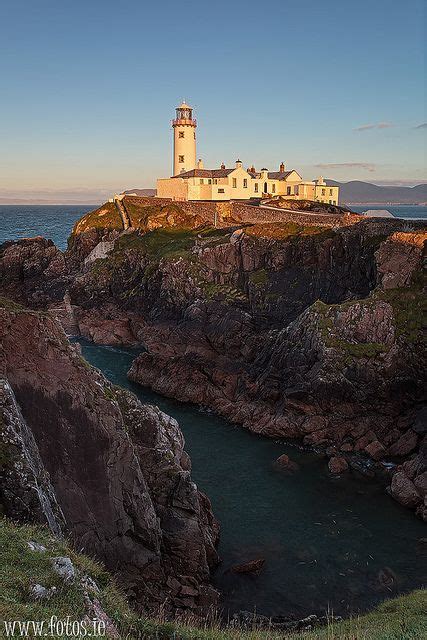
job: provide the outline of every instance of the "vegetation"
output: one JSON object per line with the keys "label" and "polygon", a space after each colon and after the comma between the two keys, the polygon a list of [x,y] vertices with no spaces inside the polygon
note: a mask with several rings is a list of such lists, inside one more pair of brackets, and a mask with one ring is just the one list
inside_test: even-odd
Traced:
{"label": "vegetation", "polygon": [[190,229],[174,228],[158,228],[142,235],[137,232],[123,235],[115,242],[114,253],[129,249],[134,249],[145,253],[151,258],[159,260],[165,258],[189,257],[191,248],[195,245],[196,232]]}
{"label": "vegetation", "polygon": [[[257,629],[251,630],[224,628],[207,620],[199,627],[195,620],[179,623],[143,618],[131,610],[124,596],[111,577],[101,564],[83,555],[75,553],[66,542],[57,539],[44,527],[36,525],[16,525],[3,518],[0,522],[0,546],[1,552],[0,575],[0,591],[1,629],[4,630],[3,621],[49,620],[54,615],[60,620],[81,620],[85,614],[85,597],[81,582],[82,576],[88,576],[94,580],[99,589],[96,596],[103,609],[118,629],[122,640],[275,640],[286,638],[293,640],[414,640],[423,636],[427,623],[424,591],[418,591],[383,603],[373,611],[357,618],[338,623],[331,623],[326,627],[311,632],[285,633]],[[53,571],[51,559],[58,556],[69,556],[77,572],[77,580],[66,583]],[[30,589],[36,583],[48,588],[57,587],[49,599],[34,599]],[[27,544],[31,541],[43,545],[47,551],[33,551]]]}
{"label": "vegetation", "polygon": [[425,325],[425,319],[427,316],[427,309],[426,298],[424,292],[424,284],[425,277],[420,276],[413,283],[411,287],[391,289],[375,292],[374,297],[389,303],[393,308],[393,313],[395,321],[396,334],[409,344],[415,344],[422,341],[423,337],[423,329]]}
{"label": "vegetation", "polygon": [[94,228],[115,229],[122,230],[123,226],[121,218],[114,203],[109,202],[104,204],[99,208],[89,212],[82,217],[75,225],[73,229],[72,235],[79,234],[89,230],[89,229]]}
{"label": "vegetation", "polygon": [[199,285],[208,299],[218,299],[227,302],[245,302],[247,299],[246,294],[241,290],[228,284],[218,284],[210,282],[199,282]]}
{"label": "vegetation", "polygon": [[6,297],[0,296],[0,308],[2,308],[6,309],[10,311],[19,311],[23,309],[23,306]]}
{"label": "vegetation", "polygon": [[318,225],[303,225],[293,222],[287,222],[285,223],[272,223],[256,224],[245,227],[245,233],[251,236],[264,237],[278,240],[299,239],[311,236],[318,236],[321,240],[335,236],[335,232],[332,228]]}
{"label": "vegetation", "polygon": [[266,284],[268,280],[268,274],[266,269],[260,269],[256,271],[255,271],[250,274],[249,278],[252,284],[256,286],[262,286]]}

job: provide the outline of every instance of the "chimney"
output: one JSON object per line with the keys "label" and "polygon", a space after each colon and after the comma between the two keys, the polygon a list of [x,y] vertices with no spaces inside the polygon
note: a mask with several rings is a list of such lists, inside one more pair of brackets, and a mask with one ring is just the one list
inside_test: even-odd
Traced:
{"label": "chimney", "polygon": [[251,173],[255,173],[256,172],[255,169],[254,165],[252,164],[249,170]]}
{"label": "chimney", "polygon": [[220,168],[223,169],[225,169],[226,168],[224,163],[222,163]]}
{"label": "chimney", "polygon": [[283,173],[285,172],[285,163],[284,165],[283,160],[280,165],[279,170],[282,174]]}
{"label": "chimney", "polygon": [[237,159],[235,163],[235,167],[238,168],[242,168],[242,163],[240,159]]}
{"label": "chimney", "polygon": [[198,169],[202,169],[204,168],[204,164],[202,160],[202,159],[199,158],[198,162],[197,163],[197,167]]}

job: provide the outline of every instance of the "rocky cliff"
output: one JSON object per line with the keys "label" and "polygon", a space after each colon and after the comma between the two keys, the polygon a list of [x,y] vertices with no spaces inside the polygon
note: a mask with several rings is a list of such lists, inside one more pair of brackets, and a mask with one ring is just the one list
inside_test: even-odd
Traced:
{"label": "rocky cliff", "polygon": [[142,404],[129,392],[112,386],[99,371],[89,366],[74,346],[69,343],[61,327],[47,314],[23,309],[4,300],[0,312],[2,439],[1,471],[2,479],[1,503],[4,514],[22,521],[33,519],[47,523],[56,534],[65,533],[78,549],[102,560],[118,577],[129,595],[138,606],[146,610],[165,606],[167,611],[189,608],[197,612],[216,601],[216,593],[209,585],[209,571],[218,562],[215,547],[218,531],[207,497],[200,493],[191,479],[189,458],[184,449],[183,437],[176,421],[152,406]]}
{"label": "rocky cliff", "polygon": [[[241,220],[243,209],[224,211],[217,229],[209,225],[204,211],[175,204],[135,204],[131,199],[126,205],[133,226],[124,233],[113,209],[106,206],[84,217],[75,228],[64,258],[68,270],[70,298],[76,323],[82,335],[102,344],[144,344],[147,350],[135,360],[129,374],[132,379],[168,396],[205,405],[250,430],[272,437],[299,437],[305,445],[325,448],[331,457],[345,460],[330,468],[360,467],[359,458],[395,463],[399,482],[392,480],[391,495],[425,517],[425,467],[422,414],[425,361],[421,338],[423,307],[422,257],[426,235],[422,223],[414,222],[410,230],[402,220],[371,220],[330,223],[326,217],[299,214],[296,223],[287,219],[251,224]],[[3,262],[15,251],[14,245],[4,248]],[[418,462],[406,467],[398,465],[416,457]],[[14,284],[17,291],[25,287],[25,280]],[[57,279],[52,282],[53,295],[58,288]]]}

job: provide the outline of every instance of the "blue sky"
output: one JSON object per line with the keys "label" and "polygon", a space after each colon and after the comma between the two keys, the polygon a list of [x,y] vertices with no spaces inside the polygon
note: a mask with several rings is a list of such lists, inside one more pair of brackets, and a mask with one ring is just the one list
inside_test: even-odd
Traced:
{"label": "blue sky", "polygon": [[423,0],[361,0],[354,2],[339,0],[270,0],[266,3],[237,0],[208,2],[179,1],[93,0],[66,2],[46,0],[1,0],[0,74],[2,86],[0,105],[0,197],[48,197],[58,201],[69,198],[92,201],[123,188],[154,186],[156,177],[171,175],[171,122],[174,108],[183,97],[194,106],[198,123],[198,152],[208,166],[231,165],[238,155],[246,165],[275,167],[283,160],[309,180],[319,174],[340,180],[360,179],[380,183],[416,183],[426,181],[425,112]]}

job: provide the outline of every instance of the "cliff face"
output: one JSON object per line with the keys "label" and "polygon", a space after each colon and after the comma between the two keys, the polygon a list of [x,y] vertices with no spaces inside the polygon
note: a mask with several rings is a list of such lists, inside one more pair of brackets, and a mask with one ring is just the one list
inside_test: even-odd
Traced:
{"label": "cliff face", "polygon": [[[287,219],[269,223],[246,224],[233,219],[237,209],[224,210],[219,229],[200,225],[203,216],[194,215],[175,204],[159,204],[154,207],[144,205],[128,211],[135,228],[120,233],[112,210],[111,224],[102,222],[109,213],[89,214],[76,226],[65,257],[70,280],[69,292],[78,329],[86,337],[102,344],[144,344],[147,350],[136,359],[129,373],[130,378],[168,396],[209,406],[231,420],[263,435],[302,438],[305,444],[328,447],[329,455],[350,456],[360,452],[374,460],[403,462],[412,456],[422,455],[417,469],[397,469],[406,476],[400,480],[413,483],[417,496],[407,500],[395,482],[392,495],[423,515],[425,465],[419,421],[425,366],[421,345],[422,257],[426,236],[421,223],[413,223],[414,231],[409,233],[404,222],[396,220],[370,220],[344,225],[321,222],[327,218],[298,215],[298,224]],[[97,254],[107,246],[108,251],[102,259],[87,259]]]}
{"label": "cliff face", "polygon": [[7,242],[0,246],[0,271],[1,295],[32,308],[41,309],[55,302],[62,301],[69,282],[68,271],[63,253],[56,247],[52,241],[40,237],[29,239],[25,239],[14,242]]}
{"label": "cliff face", "polygon": [[[104,561],[107,567],[116,573],[129,594],[138,606],[147,609],[166,603],[166,609],[190,608],[198,611],[216,599],[216,593],[209,585],[209,572],[217,560],[215,548],[217,530],[208,499],[198,491],[191,478],[182,435],[176,422],[155,407],[143,405],[129,392],[113,387],[99,372],[88,365],[66,338],[61,327],[48,315],[19,309],[14,305],[0,307],[1,377],[9,382],[3,384],[3,440],[2,471],[9,481],[2,494],[3,509],[8,515],[28,521],[30,510],[36,520],[52,522],[72,539],[77,548]],[[40,489],[34,494],[35,483]]]}

